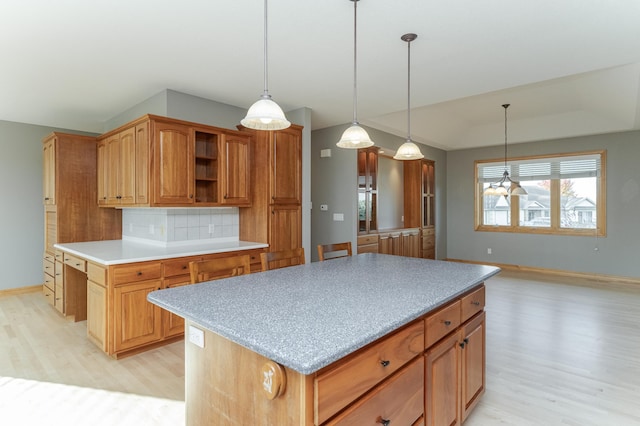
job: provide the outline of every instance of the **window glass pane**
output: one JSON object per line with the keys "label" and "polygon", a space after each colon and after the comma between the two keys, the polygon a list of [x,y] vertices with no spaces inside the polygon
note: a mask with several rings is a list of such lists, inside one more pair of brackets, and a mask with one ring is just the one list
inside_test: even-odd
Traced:
{"label": "window glass pane", "polygon": [[539,180],[537,181],[531,181],[521,182],[521,186],[527,191],[527,195],[520,196],[519,207],[519,222],[520,226],[538,227],[551,227],[550,212],[551,214],[550,180]]}
{"label": "window glass pane", "polygon": [[597,195],[597,178],[593,177],[587,177],[585,178],[561,179],[561,228],[572,228],[595,229],[597,225],[596,219]]}
{"label": "window glass pane", "polygon": [[[483,199],[483,225],[502,226],[508,226],[511,224],[510,209],[510,199],[507,197],[496,195],[486,195],[482,197]],[[486,182],[483,186],[483,191],[490,185]]]}

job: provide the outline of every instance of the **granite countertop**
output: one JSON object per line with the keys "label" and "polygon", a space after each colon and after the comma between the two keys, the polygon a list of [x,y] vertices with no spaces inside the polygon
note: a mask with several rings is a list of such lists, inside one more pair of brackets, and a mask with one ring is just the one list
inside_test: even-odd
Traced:
{"label": "granite countertop", "polygon": [[311,374],[457,297],[501,271],[495,267],[368,253],[331,260],[152,292],[147,297],[151,302],[302,374]]}
{"label": "granite countertop", "polygon": [[240,241],[236,239],[221,239],[204,243],[198,241],[166,246],[141,242],[137,240],[113,240],[82,242],[74,243],[55,244],[54,247],[76,256],[105,265],[111,265],[165,259],[179,257],[200,255],[233,251],[256,249],[268,247],[268,244],[254,242]]}

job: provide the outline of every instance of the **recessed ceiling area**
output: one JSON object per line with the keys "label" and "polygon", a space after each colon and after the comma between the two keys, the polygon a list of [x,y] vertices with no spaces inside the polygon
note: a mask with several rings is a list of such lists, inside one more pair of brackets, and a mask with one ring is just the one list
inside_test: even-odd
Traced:
{"label": "recessed ceiling area", "polygon": [[[404,0],[396,2],[358,1],[358,118],[361,123],[405,138],[407,129],[407,80],[406,45],[399,37],[410,31],[419,35],[411,45],[412,107],[412,139],[447,150],[502,144],[504,138],[502,103],[509,103],[509,143],[640,129],[640,2],[629,0],[538,0],[534,2],[510,2],[503,0],[440,2],[429,0]],[[103,2],[28,0],[7,0],[0,3],[0,51],[3,59],[0,68],[0,119],[101,133],[104,122],[163,90],[170,89],[247,109],[262,93],[263,57],[263,0],[164,2],[148,0]],[[353,71],[353,1],[272,0],[269,4],[269,92],[285,111],[306,107],[312,109],[312,130],[349,123],[352,117]]]}

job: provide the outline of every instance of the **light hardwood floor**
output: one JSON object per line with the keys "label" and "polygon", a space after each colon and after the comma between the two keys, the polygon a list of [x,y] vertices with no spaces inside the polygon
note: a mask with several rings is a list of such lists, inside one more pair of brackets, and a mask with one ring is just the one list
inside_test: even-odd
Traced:
{"label": "light hardwood floor", "polygon": [[[640,425],[640,291],[611,290],[579,285],[573,282],[547,281],[539,277],[505,272],[487,282],[487,392],[464,426],[518,425],[623,426]],[[60,318],[39,293],[0,297],[0,425],[62,424],[121,425],[184,425],[184,387],[183,342],[177,343],[117,361],[109,358],[86,340],[86,322],[74,323]]]}

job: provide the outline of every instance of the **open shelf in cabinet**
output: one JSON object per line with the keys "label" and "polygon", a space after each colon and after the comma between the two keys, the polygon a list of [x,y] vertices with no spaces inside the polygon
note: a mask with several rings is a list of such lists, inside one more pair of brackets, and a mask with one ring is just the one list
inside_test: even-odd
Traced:
{"label": "open shelf in cabinet", "polygon": [[219,199],[218,193],[219,147],[220,134],[212,133],[200,131],[195,131],[195,203],[217,203]]}

